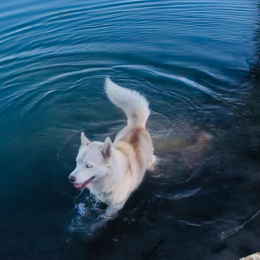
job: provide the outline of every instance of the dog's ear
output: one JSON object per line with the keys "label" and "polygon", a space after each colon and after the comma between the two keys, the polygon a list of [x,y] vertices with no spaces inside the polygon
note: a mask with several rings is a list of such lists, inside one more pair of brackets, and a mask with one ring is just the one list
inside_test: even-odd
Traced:
{"label": "dog's ear", "polygon": [[81,134],[81,145],[84,146],[89,144],[91,142],[89,140],[85,135],[83,131]]}
{"label": "dog's ear", "polygon": [[105,140],[105,141],[101,149],[101,152],[104,158],[106,159],[110,158],[112,149],[112,143],[110,138],[108,136]]}

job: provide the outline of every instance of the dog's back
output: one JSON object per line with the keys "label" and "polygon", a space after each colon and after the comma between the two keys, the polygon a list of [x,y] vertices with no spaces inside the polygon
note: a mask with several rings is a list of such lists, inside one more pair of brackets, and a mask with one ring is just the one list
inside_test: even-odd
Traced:
{"label": "dog's back", "polygon": [[131,176],[133,186],[132,189],[134,189],[140,184],[142,180],[149,163],[149,159],[153,156],[153,147],[150,135],[145,128],[147,120],[150,114],[149,105],[146,99],[137,92],[119,86],[114,83],[108,78],[106,79],[105,88],[108,96],[111,102],[124,111],[127,116],[128,120],[127,126],[118,133],[115,139],[114,143],[114,147],[123,153],[127,159],[129,168],[129,173]]}

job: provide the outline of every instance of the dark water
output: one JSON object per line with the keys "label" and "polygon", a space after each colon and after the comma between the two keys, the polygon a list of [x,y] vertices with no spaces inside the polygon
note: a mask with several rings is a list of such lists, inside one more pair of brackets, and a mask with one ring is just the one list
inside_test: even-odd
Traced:
{"label": "dark water", "polygon": [[[18,260],[29,259],[45,260],[68,259],[186,259],[237,259],[260,250],[260,110],[259,63],[259,7],[256,1],[243,0],[233,1],[216,0],[194,1],[189,0],[163,1],[70,1],[47,1],[16,0],[0,2],[0,167],[1,171],[0,194],[0,259]],[[156,152],[160,159],[155,171],[147,174],[143,184],[131,197],[122,212],[103,229],[98,230],[91,236],[87,233],[88,220],[72,210],[79,201],[93,207],[87,190],[81,196],[69,183],[67,177],[72,170],[79,143],[79,134],[83,129],[90,139],[102,140],[108,135],[113,136],[125,123],[124,115],[110,104],[103,91],[103,83],[106,74],[123,86],[138,90],[148,98],[152,112],[149,127],[154,139]]]}

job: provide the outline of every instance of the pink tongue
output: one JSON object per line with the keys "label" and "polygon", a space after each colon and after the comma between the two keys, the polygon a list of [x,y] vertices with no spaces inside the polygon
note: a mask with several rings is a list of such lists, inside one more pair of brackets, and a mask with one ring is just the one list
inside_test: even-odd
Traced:
{"label": "pink tongue", "polygon": [[75,189],[76,188],[79,188],[83,185],[81,184],[74,184]]}
{"label": "pink tongue", "polygon": [[74,187],[78,189],[83,189],[85,186],[87,188],[89,186],[87,186],[95,177],[94,176],[90,178],[90,179],[83,183],[79,184],[74,183]]}

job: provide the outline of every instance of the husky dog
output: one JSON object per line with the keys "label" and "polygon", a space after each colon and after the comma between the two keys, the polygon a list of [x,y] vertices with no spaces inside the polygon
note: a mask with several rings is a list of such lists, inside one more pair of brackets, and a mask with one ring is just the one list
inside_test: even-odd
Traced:
{"label": "husky dog", "polygon": [[119,86],[114,83],[107,77],[105,81],[105,89],[108,97],[112,103],[124,111],[127,117],[127,126],[118,133],[113,143],[109,137],[105,139],[104,143],[96,141],[92,142],[81,132],[81,145],[76,160],[77,165],[75,170],[69,176],[69,180],[73,183],[75,188],[81,190],[87,187],[93,195],[97,198],[108,205],[106,216],[113,216],[117,211],[121,209],[133,191],[139,186],[143,179],[145,173],[147,169],[152,170],[155,164],[156,157],[152,154],[154,149],[150,135],[146,129],[146,122],[150,114],[149,105],[146,99],[137,92]]}

